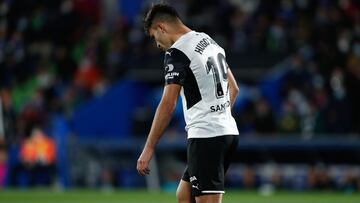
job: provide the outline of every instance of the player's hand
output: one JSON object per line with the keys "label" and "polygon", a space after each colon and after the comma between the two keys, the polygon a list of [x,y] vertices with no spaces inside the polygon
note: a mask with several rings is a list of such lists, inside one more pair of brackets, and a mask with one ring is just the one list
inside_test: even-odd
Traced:
{"label": "player's hand", "polygon": [[144,149],[137,162],[137,170],[139,174],[144,176],[149,174],[150,173],[149,164],[153,153],[153,149],[144,148]]}

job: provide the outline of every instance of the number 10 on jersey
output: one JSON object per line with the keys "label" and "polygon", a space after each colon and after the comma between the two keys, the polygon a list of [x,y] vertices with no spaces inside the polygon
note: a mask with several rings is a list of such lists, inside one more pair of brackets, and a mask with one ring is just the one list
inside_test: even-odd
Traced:
{"label": "number 10 on jersey", "polygon": [[[213,73],[214,82],[215,86],[215,94],[217,99],[225,97],[224,96],[224,90],[222,86],[221,80],[225,82],[227,82],[227,78],[226,65],[225,67],[226,61],[225,57],[223,54],[219,53],[217,56],[217,59],[216,59],[213,57],[212,56],[208,58],[206,66],[207,74],[209,74],[211,70]],[[217,63],[216,62],[215,60],[217,60]],[[217,65],[218,63],[219,65],[219,66]],[[220,74],[221,71],[221,76]]]}

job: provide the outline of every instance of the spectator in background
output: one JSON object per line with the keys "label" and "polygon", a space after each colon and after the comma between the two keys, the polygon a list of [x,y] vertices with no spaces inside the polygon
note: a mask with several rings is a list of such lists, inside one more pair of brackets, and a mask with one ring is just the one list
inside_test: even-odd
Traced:
{"label": "spectator in background", "polygon": [[95,88],[100,76],[99,70],[90,58],[84,58],[80,65],[80,66],[75,74],[74,82],[78,87],[83,89],[86,91],[91,93]]}
{"label": "spectator in background", "polygon": [[340,69],[334,69],[331,75],[330,81],[330,85],[332,97],[327,113],[326,118],[327,125],[328,129],[328,133],[339,133],[337,134],[345,133],[349,133],[351,129],[351,116],[352,112],[349,108],[349,104],[347,98],[347,94],[344,85],[344,80],[343,71]]}
{"label": "spectator in background", "polygon": [[[352,170],[348,169],[345,173],[343,181],[341,187],[345,192],[350,193],[351,193],[357,190],[357,180],[356,176]],[[360,189],[359,187],[358,189]]]}
{"label": "spectator in background", "polygon": [[6,88],[2,88],[4,89],[0,89],[0,104],[2,108],[2,112],[0,111],[2,114],[4,131],[4,140],[7,144],[11,144],[19,142],[16,130],[16,114],[13,108],[10,89]]}
{"label": "spectator in background", "polygon": [[231,22],[231,26],[233,30],[232,41],[233,41],[231,49],[238,53],[243,53],[247,50],[248,46],[248,41],[247,39],[248,37],[246,33],[246,22],[248,17],[248,13],[244,12],[242,8],[238,7],[233,13],[232,15]]}
{"label": "spectator in background", "polygon": [[255,116],[254,120],[255,126],[255,130],[257,133],[264,134],[271,134],[275,132],[276,130],[276,123],[274,119],[272,111],[270,107],[265,99],[258,99],[260,100],[256,102],[255,107]]}
{"label": "spectator in background", "polygon": [[242,187],[245,189],[253,189],[257,187],[257,179],[256,174],[254,170],[254,167],[250,166],[251,165],[246,165],[241,175],[242,177]]}
{"label": "spectator in background", "polygon": [[325,166],[321,164],[317,164],[319,165],[311,166],[308,172],[308,188],[310,189],[327,190],[331,188],[333,188],[334,184],[330,177],[328,172]]}
{"label": "spectator in background", "polygon": [[0,190],[5,184],[5,179],[7,172],[7,163],[6,165],[7,159],[7,154],[6,150],[5,143],[4,139],[0,138]]}
{"label": "spectator in background", "polygon": [[283,102],[282,112],[281,112],[278,125],[279,132],[284,133],[292,134],[294,133],[298,133],[300,130],[300,119],[298,115],[296,113],[293,104],[286,100],[286,101]]}
{"label": "spectator in background", "polygon": [[53,181],[55,173],[55,169],[56,149],[54,141],[49,137],[41,130],[37,128],[34,128],[29,138],[25,140],[21,146],[19,156],[24,170],[28,173],[28,177],[30,180],[30,185],[40,184],[43,185],[50,185]]}
{"label": "spectator in background", "polygon": [[45,124],[47,120],[47,112],[45,107],[44,92],[40,89],[36,89],[33,93],[32,91],[31,99],[26,103],[21,112],[18,116],[18,136],[21,138],[27,138],[31,136],[32,130],[35,126],[44,125],[46,125]]}
{"label": "spectator in background", "polygon": [[[358,41],[353,43],[353,49],[346,60],[346,65],[345,80],[344,80],[347,93],[349,97],[351,105],[352,113],[352,132],[355,132],[360,133],[360,95],[359,91],[360,87],[360,41]],[[358,26],[357,24],[358,29],[357,29],[359,33],[358,36],[360,35],[360,22],[358,19]]]}

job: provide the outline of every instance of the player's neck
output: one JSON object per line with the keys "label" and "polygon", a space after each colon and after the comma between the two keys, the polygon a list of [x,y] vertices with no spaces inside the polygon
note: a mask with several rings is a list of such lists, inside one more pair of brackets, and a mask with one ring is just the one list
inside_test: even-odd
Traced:
{"label": "player's neck", "polygon": [[176,42],[179,38],[191,31],[192,31],[191,29],[184,25],[180,25],[176,30],[176,33],[173,35],[172,40],[172,44]]}

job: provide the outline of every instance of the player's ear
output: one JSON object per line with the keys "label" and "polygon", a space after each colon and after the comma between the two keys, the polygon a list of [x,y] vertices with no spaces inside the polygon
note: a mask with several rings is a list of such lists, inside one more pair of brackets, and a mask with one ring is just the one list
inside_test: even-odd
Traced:
{"label": "player's ear", "polygon": [[157,25],[161,33],[165,33],[166,31],[166,27],[164,23],[160,22],[157,24]]}

